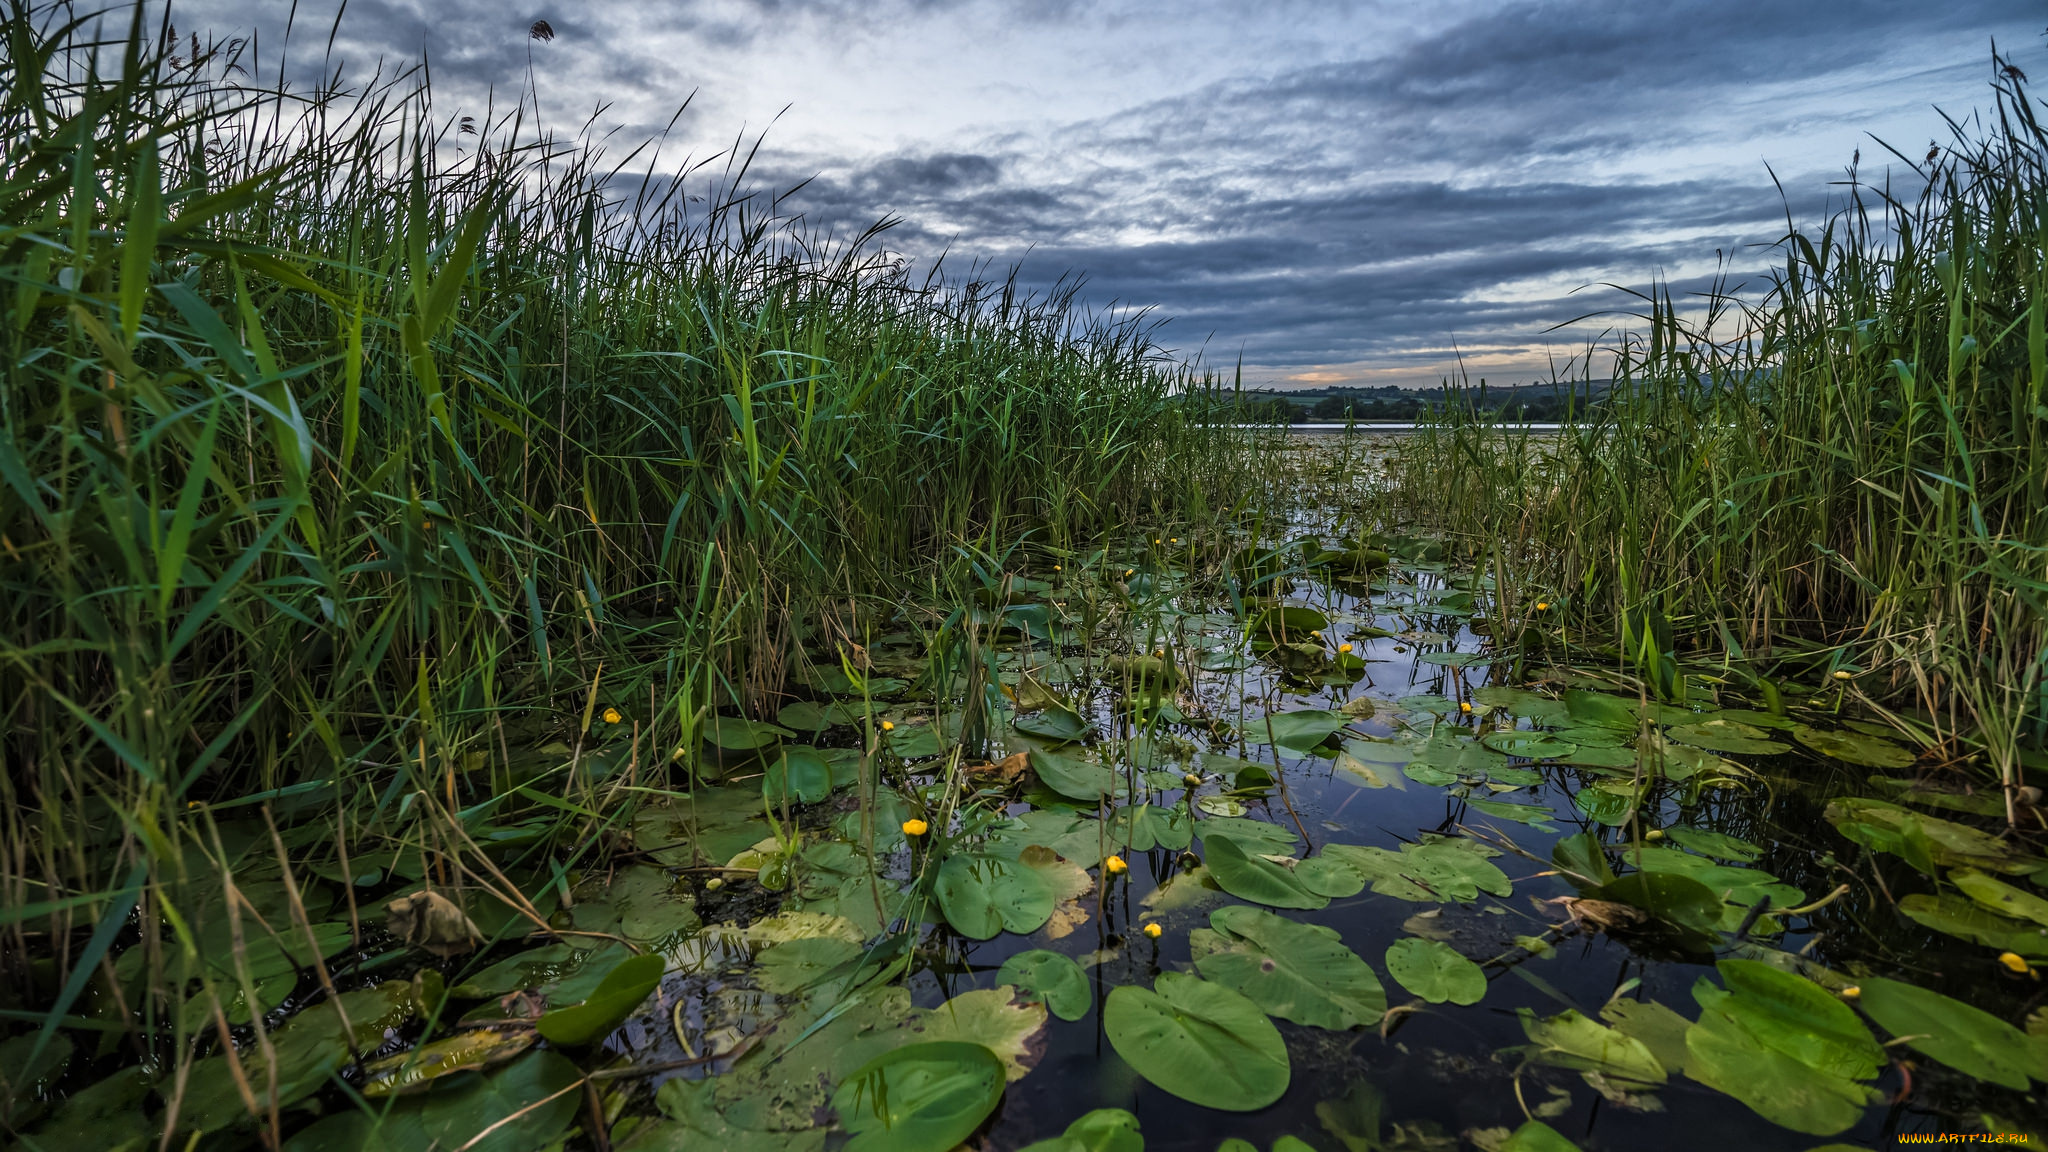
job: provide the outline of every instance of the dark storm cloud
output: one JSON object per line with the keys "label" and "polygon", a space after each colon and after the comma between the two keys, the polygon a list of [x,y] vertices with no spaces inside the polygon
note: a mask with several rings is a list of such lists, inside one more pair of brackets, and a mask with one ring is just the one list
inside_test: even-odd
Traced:
{"label": "dark storm cloud", "polygon": [[[1021,261],[1028,282],[1085,273],[1089,302],[1154,308],[1175,344],[1261,365],[1272,378],[1309,365],[1438,365],[1448,344],[1502,350],[1530,363],[1582,336],[1545,337],[1546,328],[1628,298],[1580,285],[1668,276],[1678,291],[1700,288],[1718,261],[1756,283],[1787,215],[1810,222],[1839,201],[1841,172],[1870,117],[1940,101],[1961,111],[1986,102],[1990,38],[2044,68],[2038,0],[1966,0],[1938,5],[1870,0],[1641,3],[1637,0],[1533,0],[1422,24],[1417,13],[1343,6],[1345,14],[1382,12],[1385,35],[1312,60],[1234,54],[1221,79],[1150,91],[1135,80],[1095,116],[1032,120],[1030,108],[983,132],[962,131],[884,151],[781,150],[773,130],[748,173],[760,192],[803,187],[779,204],[812,227],[847,236],[886,216],[898,219],[883,242],[917,259]],[[566,127],[610,100],[614,147],[656,134],[690,91],[691,62],[717,53],[773,52],[793,37],[854,38],[976,18],[1013,28],[1131,37],[1134,52],[1146,51],[1145,23],[1182,15],[1060,0],[1000,6],[968,0],[752,0],[680,4],[594,3],[519,11],[481,0],[353,0],[335,50],[360,69],[374,60],[430,61],[440,104],[513,99],[532,77],[544,113]],[[206,0],[180,10],[262,24],[275,45],[277,9]],[[318,65],[328,28],[302,20],[292,51],[301,68]],[[1892,177],[1909,186],[1917,174],[1864,139],[1866,176],[1889,161]],[[952,97],[935,74],[927,93],[911,71],[907,99],[940,103]],[[1294,4],[1271,19],[1307,21],[1340,9]],[[527,39],[525,25],[545,16],[558,35],[544,46]],[[1192,5],[1184,19],[1224,21],[1226,8]],[[1047,63],[1024,54],[1012,63],[1021,78]],[[1788,154],[1780,140],[1841,142]],[[1761,161],[1771,156],[1789,206]]]}

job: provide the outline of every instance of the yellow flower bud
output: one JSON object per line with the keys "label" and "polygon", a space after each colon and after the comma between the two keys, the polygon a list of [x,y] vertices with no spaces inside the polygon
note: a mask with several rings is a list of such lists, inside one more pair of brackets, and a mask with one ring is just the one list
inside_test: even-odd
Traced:
{"label": "yellow flower bud", "polygon": [[1339,646],[1339,654],[1347,654],[1353,651],[1353,645],[1349,643],[1344,643]]}
{"label": "yellow flower bud", "polygon": [[1053,571],[1058,572],[1063,571],[1062,566],[1058,565],[1053,565]]}
{"label": "yellow flower bud", "polygon": [[1660,829],[1654,829],[1649,831],[1645,835],[1645,839],[1653,841],[1665,838],[1665,832]]}
{"label": "yellow flower bud", "polygon": [[882,731],[893,731],[895,726],[892,721],[884,720],[881,724]]}
{"label": "yellow flower bud", "polygon": [[914,837],[923,835],[929,830],[926,821],[920,819],[912,818],[902,823],[901,828],[905,835]]}
{"label": "yellow flower bud", "polygon": [[1190,788],[1195,788],[1200,786],[1203,782],[1202,777],[1193,773],[1189,773],[1183,776],[1183,782]]}
{"label": "yellow flower bud", "polygon": [[1163,934],[1163,929],[1158,923],[1147,923],[1142,930],[1144,935],[1151,939],[1158,940]]}
{"label": "yellow flower bud", "polygon": [[1852,679],[1852,673],[1844,669],[1837,669],[1832,674],[1833,678],[1839,681],[1846,681]]}
{"label": "yellow flower bud", "polygon": [[1854,999],[1860,997],[1861,993],[1860,986],[1851,985],[1844,988],[1840,989],[1838,994],[1842,997],[1848,999]]}
{"label": "yellow flower bud", "polygon": [[2025,974],[2030,971],[2031,967],[2026,959],[2011,951],[2000,953],[1997,961],[2013,972],[2020,974]]}
{"label": "yellow flower bud", "polygon": [[607,707],[603,714],[603,720],[609,724],[617,724],[623,719],[622,714],[615,708],[611,707]]}
{"label": "yellow flower bud", "polygon": [[720,889],[724,886],[724,882],[722,878],[718,877],[712,877],[706,881],[704,886],[707,891],[716,891]]}
{"label": "yellow flower bud", "polygon": [[1127,871],[1128,865],[1120,856],[1112,855],[1103,860],[1103,865],[1106,872],[1113,875]]}
{"label": "yellow flower bud", "polygon": [[1461,702],[1459,705],[1460,712],[1470,714],[1473,710],[1472,705],[1468,702]]}
{"label": "yellow flower bud", "polygon": [[1539,601],[1535,606],[1537,611],[1546,611],[1550,606],[1548,602]]}

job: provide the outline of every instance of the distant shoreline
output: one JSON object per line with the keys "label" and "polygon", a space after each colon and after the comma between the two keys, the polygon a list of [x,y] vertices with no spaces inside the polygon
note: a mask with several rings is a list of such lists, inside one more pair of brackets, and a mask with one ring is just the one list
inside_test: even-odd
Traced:
{"label": "distant shoreline", "polygon": [[[1330,434],[1350,431],[1360,433],[1413,433],[1423,426],[1413,422],[1360,422],[1348,424],[1340,422],[1317,422],[1313,423],[1295,423],[1283,426],[1290,432],[1314,434]],[[1558,423],[1529,423],[1512,425],[1513,428],[1534,431],[1559,431],[1565,426]],[[1233,426],[1241,430],[1282,427],[1275,425],[1242,424]]]}

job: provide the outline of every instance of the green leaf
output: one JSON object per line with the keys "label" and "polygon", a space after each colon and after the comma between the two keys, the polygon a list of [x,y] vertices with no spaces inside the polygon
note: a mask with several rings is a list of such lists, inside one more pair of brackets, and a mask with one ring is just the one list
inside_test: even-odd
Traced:
{"label": "green leaf", "polygon": [[1326,615],[1313,609],[1296,606],[1276,606],[1263,611],[1251,620],[1250,631],[1253,636],[1274,643],[1290,643],[1309,639],[1311,633],[1328,629],[1331,623]]}
{"label": "green leaf", "polygon": [[1324,710],[1304,709],[1273,714],[1263,719],[1248,719],[1245,724],[1245,742],[1249,745],[1274,745],[1297,752],[1305,752],[1323,743],[1330,736],[1349,723],[1351,718],[1341,713]]}
{"label": "green leaf", "polygon": [[1058,794],[1076,799],[1094,801],[1105,795],[1122,795],[1123,784],[1108,767],[1083,757],[1032,749],[1027,759],[1039,780]]}
{"label": "green leaf", "polygon": [[1120,843],[1136,852],[1145,852],[1157,846],[1179,851],[1188,848],[1193,838],[1193,820],[1183,807],[1163,808],[1156,805],[1142,804],[1116,808],[1108,817],[1113,837]]}
{"label": "green leaf", "polygon": [[1551,861],[1576,884],[1598,885],[1612,882],[1615,877],[1598,837],[1593,832],[1581,832],[1558,840],[1552,847]]}
{"label": "green leaf", "polygon": [[1763,849],[1749,842],[1719,832],[1683,827],[1665,828],[1666,836],[1675,843],[1689,850],[1709,856],[1746,863],[1760,859]]}
{"label": "green leaf", "polygon": [[1035,931],[1049,919],[1056,903],[1052,890],[1038,871],[999,856],[961,853],[949,856],[941,866],[934,892],[941,910],[955,930],[973,939],[988,940],[1005,930],[1024,935]]}
{"label": "green leaf", "polygon": [[1967,896],[1988,910],[2003,916],[2027,920],[2048,928],[2048,901],[2023,890],[2004,883],[1984,873],[1968,868],[1951,871],[1948,878]]}
{"label": "green leaf", "polygon": [[771,723],[732,717],[716,716],[707,719],[702,730],[706,739],[721,748],[730,751],[749,751],[772,746],[782,738],[796,735],[791,730]]}
{"label": "green leaf", "polygon": [[1466,803],[1480,811],[1499,818],[1512,820],[1544,830],[1549,830],[1548,820],[1555,818],[1555,811],[1547,806],[1490,800],[1476,797],[1466,797]]}
{"label": "green leaf", "polygon": [[1228,838],[1236,841],[1243,849],[1269,854],[1291,854],[1300,840],[1294,831],[1278,824],[1247,818],[1213,817],[1196,822],[1194,831],[1205,843],[1213,838]]}
{"label": "green leaf", "polygon": [[296,1134],[284,1147],[284,1152],[436,1152],[465,1147],[471,1152],[522,1152],[550,1146],[568,1130],[584,1101],[573,1088],[582,1077],[574,1064],[555,1051],[529,1052],[492,1074],[457,1078],[422,1095],[399,1099],[386,1114],[353,1110],[330,1115]]}
{"label": "green leaf", "polygon": [[1721,915],[1722,904],[1715,892],[1697,880],[1673,873],[1644,871],[1632,874],[1586,891],[1586,897],[1627,904],[1640,909],[1665,922],[1699,933],[1711,933],[1717,928]]}
{"label": "green leaf", "polygon": [[607,1036],[653,992],[665,970],[665,961],[660,955],[646,954],[629,957],[612,966],[584,1003],[550,1011],[537,1020],[536,1027],[541,1036],[556,1044],[573,1047],[595,1042]]}
{"label": "green leaf", "polygon": [[1092,725],[1073,708],[1062,703],[1055,702],[1035,713],[1018,715],[1011,723],[1018,731],[1050,740],[1067,743],[1081,741],[1092,731]]}
{"label": "green leaf", "polygon": [[1686,1034],[1688,1077],[1736,1098],[1773,1123],[1812,1135],[1834,1135],[1854,1125],[1877,1094],[1854,1080],[1825,1073],[1763,1043],[1725,1013],[1708,1008]]}
{"label": "green leaf", "polygon": [[832,790],[832,774],[830,765],[823,754],[812,748],[793,748],[784,750],[768,767],[762,778],[762,794],[772,804],[779,805],[787,800],[817,803],[829,798]]}
{"label": "green leaf", "polygon": [[1579,725],[1623,731],[1634,731],[1641,725],[1636,702],[1610,695],[1581,690],[1567,690],[1563,695],[1563,701],[1573,722]]}
{"label": "green leaf", "polygon": [[1845,797],[1828,802],[1823,816],[1845,836],[1873,850],[1898,854],[1913,862],[1916,854],[1924,858],[1915,866],[1930,864],[1953,867],[1973,867],[1984,871],[2008,874],[2030,873],[2042,865],[2038,857],[2018,855],[2011,844],[1981,830],[1874,799]]}
{"label": "green leaf", "polygon": [[939,732],[930,724],[899,725],[894,730],[887,732],[885,738],[890,750],[903,759],[913,760],[937,756],[946,751],[946,745]]}
{"label": "green leaf", "polygon": [[27,1150],[89,1149],[93,1152],[137,1152],[155,1145],[159,1124],[144,1111],[144,1104],[153,1090],[153,1081],[141,1067],[127,1067],[74,1093],[18,1147]]}
{"label": "green leaf", "polygon": [[764,949],[755,956],[754,976],[762,988],[777,995],[796,993],[834,978],[843,979],[853,973],[865,950],[861,946],[833,936],[820,936],[787,941]]}
{"label": "green leaf", "polygon": [[1484,997],[1488,984],[1483,970],[1446,943],[1409,937],[1397,941],[1387,949],[1385,960],[1389,974],[1408,991],[1431,1003],[1475,1004]]}
{"label": "green leaf", "polygon": [[1530,1058],[1541,1064],[1585,1072],[1597,1072],[1609,1078],[1641,1086],[1662,1085],[1666,1079],[1666,1069],[1645,1044],[1619,1030],[1607,1027],[1571,1009],[1552,1017],[1539,1019],[1528,1008],[1518,1010],[1525,1034],[1532,1043]]}
{"label": "green leaf", "polygon": [[698,1152],[712,1148],[722,1152],[821,1152],[827,1135],[822,1125],[805,1131],[763,1130],[737,1126],[719,1111],[713,1097],[719,1078],[697,1080],[669,1079],[657,1091],[654,1099],[664,1118],[644,1120],[623,1143],[613,1143],[616,1152]]}
{"label": "green leaf", "polygon": [[939,1041],[903,1046],[877,1057],[849,1076],[831,1096],[842,1126],[854,1136],[845,1146],[846,1152],[948,1152],[978,1128],[999,1102],[1005,1085],[1005,1072],[995,1054],[982,1045],[957,1041]]}
{"label": "green leaf", "polygon": [[1578,1146],[1541,1121],[1532,1119],[1526,1121],[1507,1136],[1506,1140],[1494,1147],[1493,1152],[1578,1152]]}
{"label": "green leaf", "polygon": [[2012,1025],[1970,1005],[1928,990],[1882,977],[1862,980],[1859,1003],[1874,1021],[1918,1051],[1965,1074],[2025,1092],[2030,1078],[2048,1082],[2048,1050]]}
{"label": "green leaf", "polygon": [[1600,1009],[1600,1017],[1617,1031],[1638,1041],[1655,1057],[1661,1067],[1671,1073],[1683,1073],[1687,1067],[1689,1056],[1685,1037],[1692,1023],[1661,1002],[1621,998],[1610,1001]]}
{"label": "green leaf", "polygon": [[1759,960],[1723,959],[1716,964],[1726,986],[1725,992],[1702,980],[1693,991],[1702,1007],[1725,1015],[1765,1045],[1828,1075],[1857,1080],[1871,1079],[1886,1062],[1883,1051],[1851,1008],[1810,981]]}
{"label": "green leaf", "polygon": [[1555,759],[1569,756],[1577,751],[1577,745],[1558,739],[1551,733],[1516,730],[1496,730],[1481,737],[1481,743],[1488,748],[1506,755],[1534,759]]}
{"label": "green leaf", "polygon": [[1663,734],[1667,739],[1710,751],[1757,755],[1777,754],[1790,751],[1790,745],[1764,738],[1764,731],[1735,721],[1712,719],[1666,728]]}
{"label": "green leaf", "polygon": [[1203,977],[1244,994],[1267,1013],[1303,1025],[1339,1030],[1376,1023],[1385,1012],[1386,998],[1380,982],[1366,962],[1344,944],[1335,929],[1293,921],[1259,909],[1236,905],[1211,912],[1211,928],[1224,939],[1220,948],[1196,959],[1196,967]]}
{"label": "green leaf", "polygon": [[1105,1004],[1104,1029],[1117,1054],[1146,1079],[1168,1093],[1202,1106],[1229,1111],[1254,1111],[1272,1104],[1286,1091],[1291,1075],[1285,1041],[1257,1005],[1241,994],[1189,975],[1169,972],[1159,975],[1152,990],[1129,984],[1112,990]]}
{"label": "green leaf", "polygon": [[1023,1148],[1020,1152],[1143,1152],[1144,1144],[1136,1117],[1123,1109],[1105,1108],[1092,1111],[1069,1124],[1062,1136],[1036,1142]]}
{"label": "green leaf", "polygon": [[1233,896],[1274,907],[1312,910],[1327,907],[1328,899],[1311,891],[1285,867],[1247,853],[1232,837],[1218,836],[1205,840],[1206,865],[1218,885]]}
{"label": "green leaf", "polygon": [[2048,929],[1997,915],[1972,900],[1951,894],[1934,895],[1914,893],[1899,899],[1899,911],[1906,917],[1928,928],[2003,951],[2012,951],[2025,957],[2048,958]]}
{"label": "green leaf", "polygon": [[1012,985],[1031,997],[1042,1000],[1050,1011],[1061,1020],[1072,1021],[1084,1018],[1093,1002],[1093,993],[1086,974],[1072,958],[1050,950],[1034,949],[1012,955],[1005,960],[997,976],[997,985]]}
{"label": "green leaf", "polygon": [[1641,791],[1637,786],[1627,782],[1602,781],[1578,790],[1572,796],[1574,806],[1599,823],[1612,827],[1623,826],[1633,817],[1640,803]]}
{"label": "green leaf", "polygon": [[1917,758],[1915,753],[1891,741],[1869,734],[1848,730],[1821,730],[1802,723],[1793,725],[1791,734],[1803,745],[1832,758],[1866,767],[1881,769],[1900,769],[1912,766]]}
{"label": "green leaf", "polygon": [[1364,883],[1370,882],[1375,893],[1418,902],[1448,901],[1471,902],[1482,890],[1502,897],[1512,894],[1511,880],[1486,858],[1492,851],[1469,840],[1448,839],[1406,845],[1397,853],[1378,848],[1333,843],[1325,845],[1319,856],[1297,867],[1297,875],[1316,890],[1332,896],[1354,895]]}

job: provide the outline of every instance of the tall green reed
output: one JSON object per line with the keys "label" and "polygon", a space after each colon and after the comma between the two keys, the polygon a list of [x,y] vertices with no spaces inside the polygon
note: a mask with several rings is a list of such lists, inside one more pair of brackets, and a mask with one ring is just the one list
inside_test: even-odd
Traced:
{"label": "tall green reed", "polygon": [[1140,318],[1086,313],[1072,283],[1034,296],[1014,281],[915,279],[875,230],[834,242],[745,192],[745,161],[732,162],[701,205],[659,171],[658,143],[621,157],[537,131],[516,112],[457,117],[437,108],[421,72],[296,90],[251,82],[239,46],[185,43],[135,9],[118,36],[69,3],[13,0],[0,18],[0,266],[8,285],[0,407],[0,707],[7,709],[0,845],[8,978],[64,1012],[112,940],[76,935],[95,920],[112,932],[140,899],[146,935],[195,834],[193,804],[327,786],[392,829],[397,795],[424,794],[454,812],[490,793],[514,742],[564,730],[581,746],[597,701],[622,709],[651,762],[692,755],[706,709],[770,707],[802,663],[844,650],[916,589],[969,586],[957,540],[1075,546],[1142,510],[1208,508],[1250,462],[1210,413],[1211,379],[1161,353]]}
{"label": "tall green reed", "polygon": [[2048,730],[2048,462],[2048,140],[2018,73],[1999,67],[1995,115],[1955,127],[1955,143],[1923,160],[1901,157],[1922,187],[1910,197],[1854,178],[1845,205],[1815,231],[1788,224],[1767,292],[1746,299],[1723,278],[1699,301],[1676,300],[1664,286],[1640,294],[1642,328],[1611,346],[1614,388],[1603,404],[1574,412],[1557,438],[1507,430],[1474,412],[1449,410],[1395,456],[1391,501],[1429,513],[1496,551],[1504,567],[1503,636],[1518,635],[1540,599],[1567,637],[1606,637],[1666,695],[1684,691],[1674,657],[1718,663],[1726,676],[1771,699],[1786,676],[1810,690],[1843,686],[1876,707],[1918,709],[1902,722],[1937,748],[1956,737],[1987,761],[2011,796]]}

